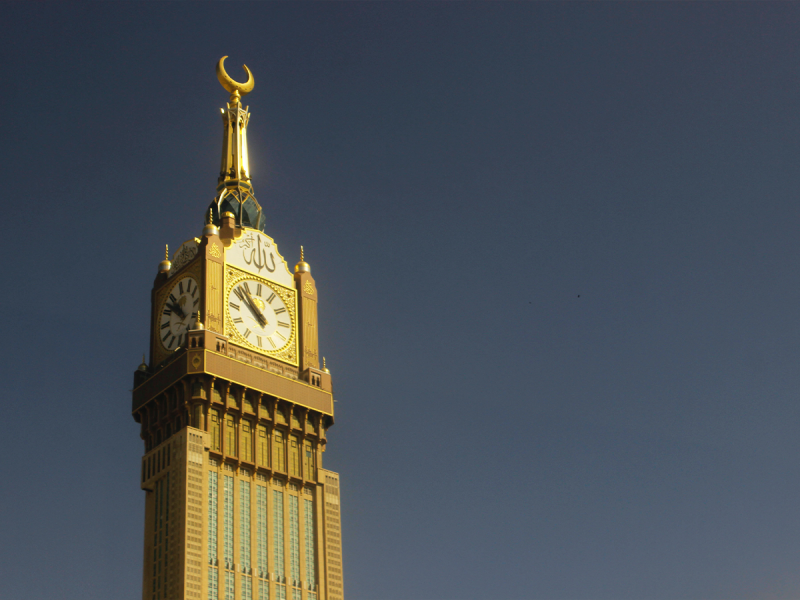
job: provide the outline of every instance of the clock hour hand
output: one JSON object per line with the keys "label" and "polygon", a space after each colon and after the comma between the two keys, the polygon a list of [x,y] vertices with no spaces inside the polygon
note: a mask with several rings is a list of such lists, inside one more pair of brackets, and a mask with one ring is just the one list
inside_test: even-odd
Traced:
{"label": "clock hour hand", "polygon": [[267,325],[267,321],[265,317],[262,312],[255,303],[249,291],[246,287],[242,286],[247,304],[260,323],[261,323],[262,327]]}
{"label": "clock hour hand", "polygon": [[171,310],[172,310],[181,317],[181,320],[185,319],[186,315],[181,308],[177,303],[173,303],[168,305]]}

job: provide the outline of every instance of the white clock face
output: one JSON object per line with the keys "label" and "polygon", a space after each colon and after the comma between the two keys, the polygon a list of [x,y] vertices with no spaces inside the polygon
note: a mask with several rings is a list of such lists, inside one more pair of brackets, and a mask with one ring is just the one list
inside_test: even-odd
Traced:
{"label": "white clock face", "polygon": [[174,284],[162,306],[159,321],[158,335],[163,346],[168,350],[173,350],[185,345],[188,328],[194,323],[199,305],[200,297],[197,282],[191,277],[185,277]]}
{"label": "white clock face", "polygon": [[244,279],[235,284],[231,289],[228,299],[228,309],[231,320],[237,331],[248,344],[258,350],[270,352],[279,350],[288,344],[292,336],[292,316],[282,298],[268,284],[252,279]]}

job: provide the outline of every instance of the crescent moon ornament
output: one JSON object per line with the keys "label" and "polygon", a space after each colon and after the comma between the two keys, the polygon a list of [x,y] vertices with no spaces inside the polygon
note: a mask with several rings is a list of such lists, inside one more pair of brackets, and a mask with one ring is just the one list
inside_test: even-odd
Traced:
{"label": "crescent moon ornament", "polygon": [[247,94],[253,90],[254,84],[254,79],[252,73],[245,64],[243,67],[248,76],[247,82],[243,83],[235,82],[226,72],[224,66],[224,62],[227,56],[223,56],[219,61],[216,68],[217,77],[224,89],[231,93],[231,100],[233,104],[237,104],[240,97]]}

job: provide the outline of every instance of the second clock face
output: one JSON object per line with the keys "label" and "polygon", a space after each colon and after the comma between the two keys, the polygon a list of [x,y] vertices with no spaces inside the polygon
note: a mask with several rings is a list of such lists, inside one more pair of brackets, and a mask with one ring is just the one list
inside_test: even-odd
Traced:
{"label": "second clock face", "polygon": [[158,333],[162,344],[167,350],[175,350],[185,344],[187,331],[194,321],[199,303],[200,295],[196,281],[191,277],[184,277],[174,284],[162,307],[160,316]]}
{"label": "second clock face", "polygon": [[253,279],[244,279],[236,283],[230,290],[228,299],[228,311],[232,322],[237,331],[248,344],[261,351],[271,352],[279,350],[286,346],[292,338],[293,321],[292,316],[283,299],[269,284]]}

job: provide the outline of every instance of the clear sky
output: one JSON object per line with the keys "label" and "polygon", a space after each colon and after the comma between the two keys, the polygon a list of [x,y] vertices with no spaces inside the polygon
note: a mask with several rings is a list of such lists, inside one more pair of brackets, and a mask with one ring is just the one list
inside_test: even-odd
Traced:
{"label": "clear sky", "polygon": [[281,4],[276,3],[0,3],[0,162],[4,179],[4,215],[1,384],[0,597],[4,600],[131,600],[140,598],[144,494],[137,483],[143,446],[130,413],[132,374],[148,344],[150,288],[164,249],[199,234],[218,174],[225,93],[215,78],[214,63],[225,54],[230,75],[243,79],[243,62],[254,72],[249,139],[253,182],[272,235],[291,265],[304,244],[320,294],[320,344],[333,374],[338,403],[324,464],[342,475],[344,583],[347,600],[779,599],[800,597],[800,369],[800,168],[800,3],[412,3]]}

